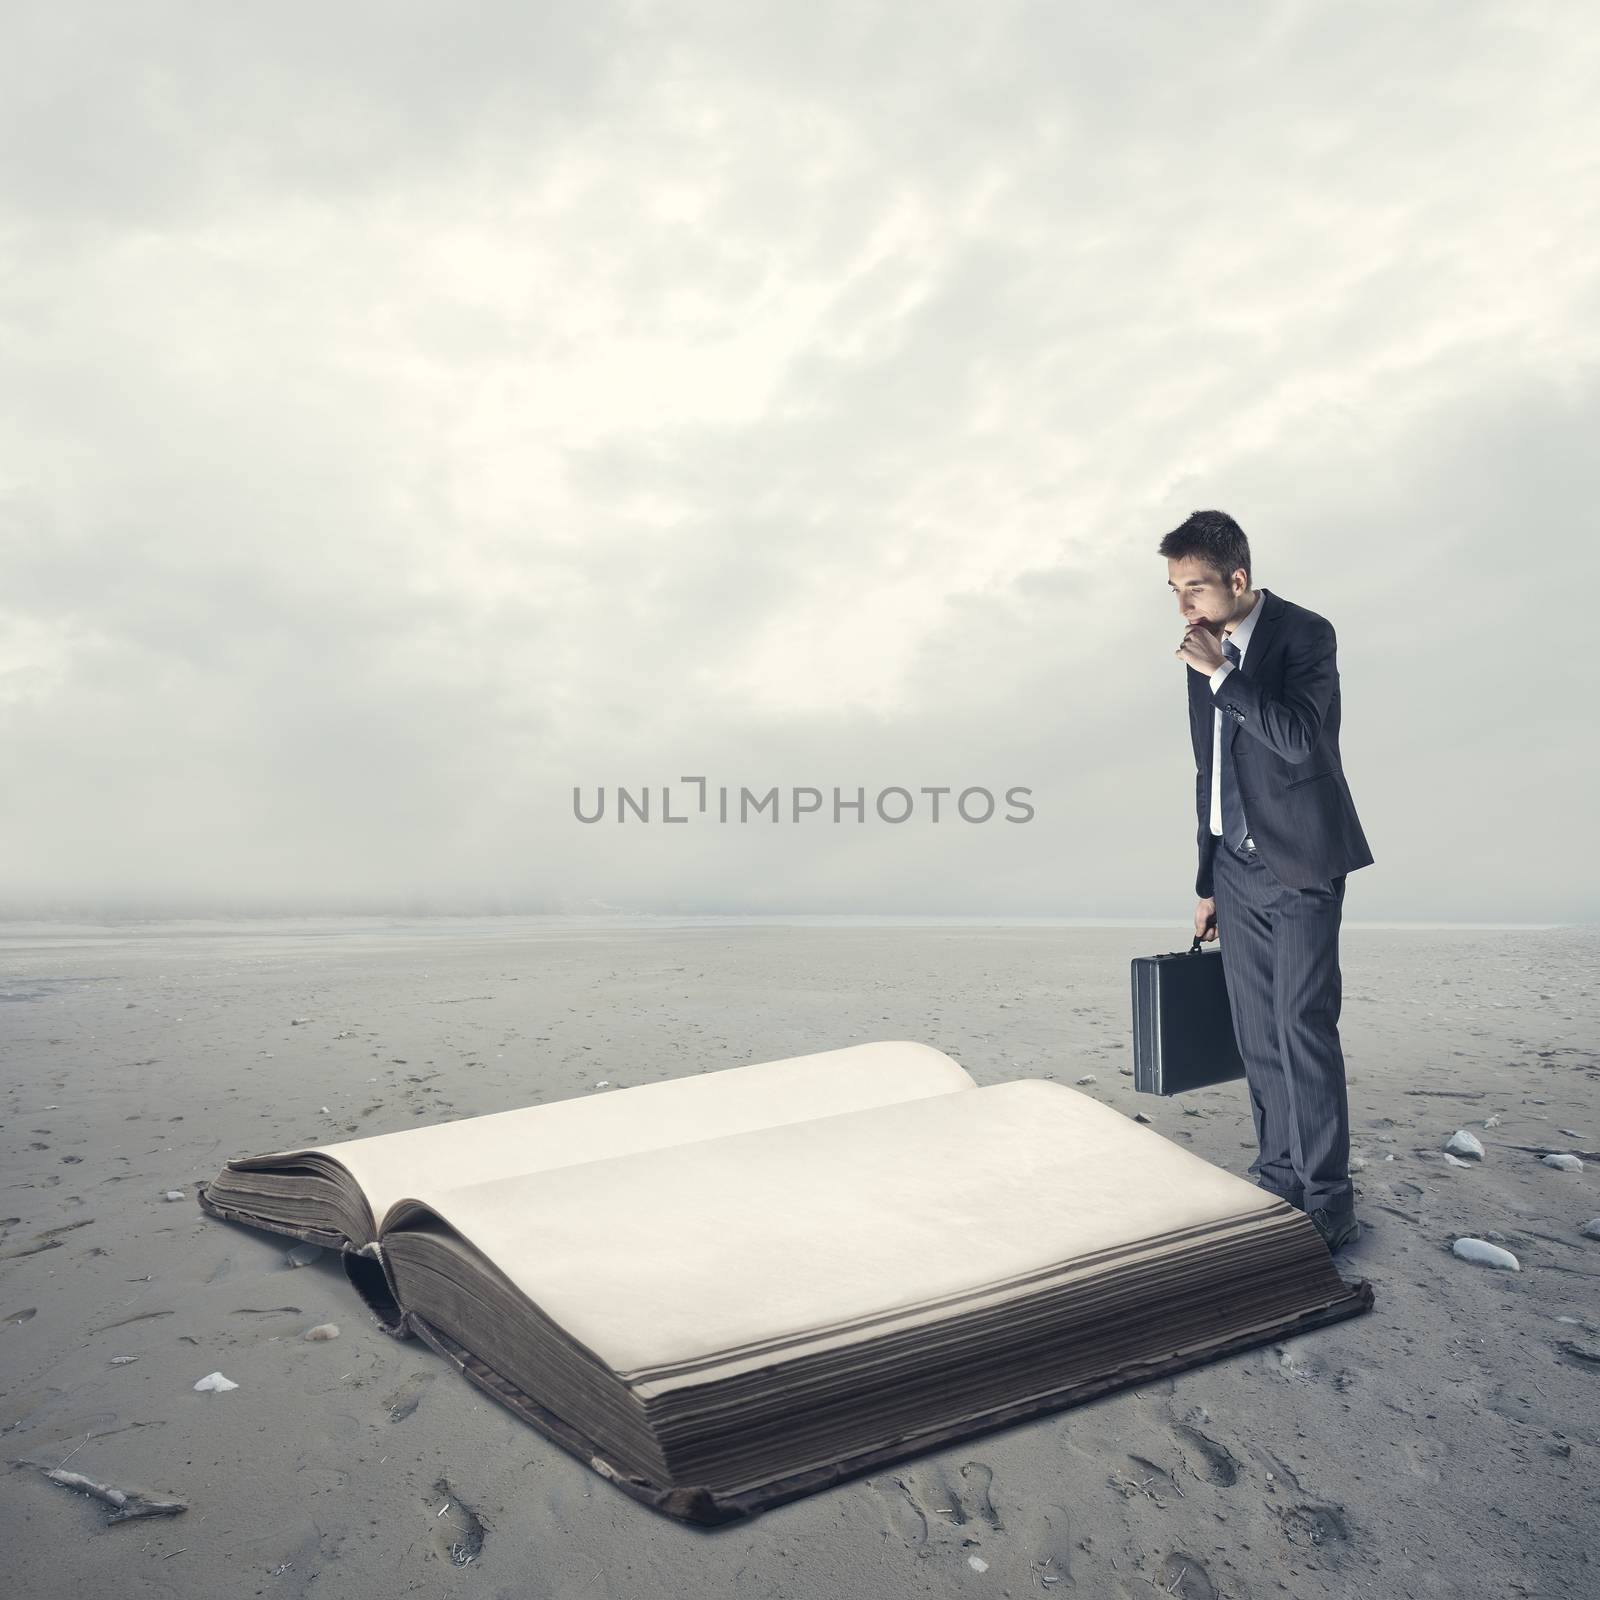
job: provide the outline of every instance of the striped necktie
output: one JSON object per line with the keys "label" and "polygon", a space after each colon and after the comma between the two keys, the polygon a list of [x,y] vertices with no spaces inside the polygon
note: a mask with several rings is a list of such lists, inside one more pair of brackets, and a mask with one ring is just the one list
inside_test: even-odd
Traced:
{"label": "striped necktie", "polygon": [[[1221,738],[1221,806],[1224,841],[1237,851],[1241,847],[1248,831],[1238,787],[1236,768],[1232,752],[1232,727],[1225,727]],[[1239,670],[1242,654],[1230,639],[1223,639],[1221,647],[1225,658],[1233,664],[1235,671]]]}

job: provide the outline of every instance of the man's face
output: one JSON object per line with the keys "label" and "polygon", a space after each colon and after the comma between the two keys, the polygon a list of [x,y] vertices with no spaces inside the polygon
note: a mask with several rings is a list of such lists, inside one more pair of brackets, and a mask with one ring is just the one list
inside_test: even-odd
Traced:
{"label": "man's face", "polygon": [[1180,612],[1186,623],[1204,624],[1214,635],[1219,635],[1241,608],[1240,599],[1247,589],[1243,568],[1236,570],[1227,584],[1201,557],[1169,558],[1169,584],[1176,596]]}

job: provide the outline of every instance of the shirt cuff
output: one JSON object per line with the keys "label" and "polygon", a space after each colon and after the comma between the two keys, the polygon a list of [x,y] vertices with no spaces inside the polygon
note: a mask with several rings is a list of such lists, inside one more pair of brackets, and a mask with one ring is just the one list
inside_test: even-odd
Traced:
{"label": "shirt cuff", "polygon": [[1210,688],[1214,692],[1220,688],[1227,675],[1234,670],[1234,663],[1230,661],[1224,661],[1209,677]]}

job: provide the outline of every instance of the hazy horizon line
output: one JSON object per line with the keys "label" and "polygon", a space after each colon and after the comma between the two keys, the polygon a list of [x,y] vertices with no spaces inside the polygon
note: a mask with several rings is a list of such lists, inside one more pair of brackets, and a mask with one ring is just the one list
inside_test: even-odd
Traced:
{"label": "hazy horizon line", "polygon": [[[251,923],[361,923],[394,926],[441,922],[536,921],[552,923],[686,925],[715,923],[792,925],[853,923],[886,926],[980,925],[1179,929],[1187,939],[1193,936],[1183,918],[1155,913],[1119,916],[1013,912],[700,911],[587,910],[488,911],[274,909],[106,910],[83,909],[27,913],[0,912],[0,929],[51,928],[124,928]],[[1416,918],[1345,918],[1344,928],[1546,931],[1600,927],[1600,920],[1491,921],[1420,916]]]}

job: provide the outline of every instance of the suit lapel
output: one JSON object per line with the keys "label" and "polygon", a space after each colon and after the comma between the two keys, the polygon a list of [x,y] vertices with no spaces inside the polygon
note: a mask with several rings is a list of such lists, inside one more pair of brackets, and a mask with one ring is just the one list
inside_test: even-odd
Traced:
{"label": "suit lapel", "polygon": [[[1234,670],[1253,678],[1259,675],[1259,671],[1274,640],[1285,606],[1275,593],[1266,590],[1258,602],[1261,612],[1255,623],[1243,658]],[[1231,715],[1223,720],[1222,736],[1230,748],[1238,727],[1237,721]]]}

